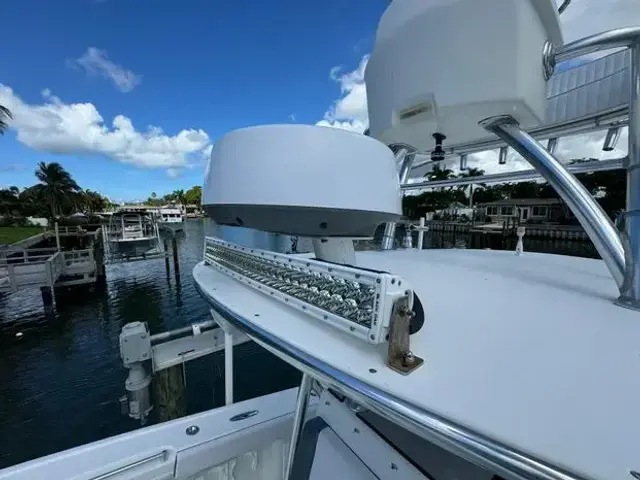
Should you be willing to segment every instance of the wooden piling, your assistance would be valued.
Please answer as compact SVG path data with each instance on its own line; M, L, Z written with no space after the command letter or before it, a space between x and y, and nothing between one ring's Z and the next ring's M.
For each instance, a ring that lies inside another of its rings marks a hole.
M168 245L166 240L167 239L163 240L163 244L165 255L165 266L167 274L168 277L169 275L170 269L168 253Z
M179 278L180 273L179 268L179 263L178 252L177 241L175 237L176 236L173 236L172 241L172 248L174 265L174 269L176 278Z
M184 417L186 413L185 384L183 364L179 364L172 367L155 372L153 379L153 386L154 390L155 404L159 421L162 422Z
M53 288L48 286L42 286L40 288L45 314L49 315L55 313L55 293Z

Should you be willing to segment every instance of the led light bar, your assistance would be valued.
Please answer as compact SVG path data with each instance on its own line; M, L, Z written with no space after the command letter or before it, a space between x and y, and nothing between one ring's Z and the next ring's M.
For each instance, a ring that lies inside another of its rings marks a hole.
M240 246L216 238L206 237L204 259L207 264L245 284L313 317L333 325L370 343L383 343L386 339L393 306L396 300L405 295L406 286L400 277L312 259Z

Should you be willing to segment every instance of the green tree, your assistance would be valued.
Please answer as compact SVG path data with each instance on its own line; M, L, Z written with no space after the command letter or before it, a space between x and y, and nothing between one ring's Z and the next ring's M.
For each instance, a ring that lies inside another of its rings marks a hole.
M181 190L175 190L172 194L173 198L177 203L185 205L185 193L183 189L179 189Z
M202 190L201 186L194 186L185 193L185 198L186 204L191 205L195 205L200 206L201 204Z
M59 163L55 162L50 163L40 162L35 174L40 182L38 186L42 193L42 197L48 205L49 217L53 218L64 213L65 209L72 209L75 198L75 196L81 189L72 177Z
M8 127L8 123L13 117L13 116L10 110L6 107L2 105L0 105L0 135L4 134L4 132Z
M18 209L19 211L19 190L16 186L12 186L6 189L0 189L0 214L7 215L11 215L15 214Z

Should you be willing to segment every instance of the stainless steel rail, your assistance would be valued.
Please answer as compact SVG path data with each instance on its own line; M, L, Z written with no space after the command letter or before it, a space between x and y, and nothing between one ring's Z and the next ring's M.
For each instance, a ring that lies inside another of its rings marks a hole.
M415 149L405 146L398 146L395 155L396 163L399 167L398 175L400 185L404 184L408 181L412 168L413 163L415 159ZM386 222L381 245L381 250L389 250L393 249L396 229L396 222Z
M327 364L301 350L228 309L199 286L196 281L196 287L213 308L230 323L266 349L299 370L351 399L425 439L469 461L507 478L517 480L591 480L586 477L565 470L480 434L386 392L378 389Z
M154 345L168 341L193 335L193 325L188 326L152 335L150 339L152 345ZM201 332L202 332L214 329L218 327L217 323L213 320L207 320L197 324Z
M636 39L636 43L632 48L631 73L631 86L629 112L629 143L628 147L629 163L627 171L626 227L626 237L628 248L628 258L625 282L625 290L619 300L619 304L636 309L640 309L640 39Z
M625 256L622 242L617 230L608 216L579 180L569 173L565 167L538 142L525 132L511 116L501 116L489 119L482 123L484 127L499 137L526 159L547 181L567 204L585 230L598 252L605 262L618 286L621 291L624 282L625 262Z
M492 183L531 180L539 179L543 177L540 172L535 169L528 169L519 171L485 175L472 177L462 177L451 179L425 181L402 185L401 188L404 191L409 191L427 188L436 188L487 183ZM574 174L615 170L625 168L626 157L624 158L580 163L566 166L567 171Z
M634 26L615 29L597 34L574 41L557 48L555 54L555 62L561 62L605 50L619 48L632 47L640 37L640 26Z
M628 108L626 105L604 112L583 118L577 121L563 122L547 125L533 129L528 132L531 136L537 139L548 139L548 138L582 134L603 130L614 126L623 127L628 124ZM453 145L445 145L443 148L447 157L465 154L468 154L497 149L507 144L501 140L493 137L488 137L484 139L468 143ZM421 159L413 163L412 169L416 169L429 164L434 163L429 159ZM428 154L420 152L419 156L428 155Z

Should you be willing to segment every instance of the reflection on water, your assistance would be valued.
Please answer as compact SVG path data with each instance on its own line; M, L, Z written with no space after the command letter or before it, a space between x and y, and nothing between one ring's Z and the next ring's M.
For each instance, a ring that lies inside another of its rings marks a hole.
M26 290L0 298L0 468L138 428L140 423L120 415L118 399L124 392L125 371L119 358L118 337L121 327L127 322L146 321L153 333L175 328L208 318L208 307L195 290L191 271L202 255L204 234L213 234L213 226L206 221L191 220L186 223L186 233L178 233L181 275L177 281L172 268L168 276L163 259L109 266L106 291L72 290L59 303L55 317L45 318L39 289ZM234 394L238 401L297 385L299 381L298 373L254 344L245 344L234 349L235 385ZM186 363L187 412L194 413L224 404L223 354ZM515 249L515 239L489 235L473 237L431 231L425 238L426 248L499 248ZM590 243L525 237L525 250L597 257Z

